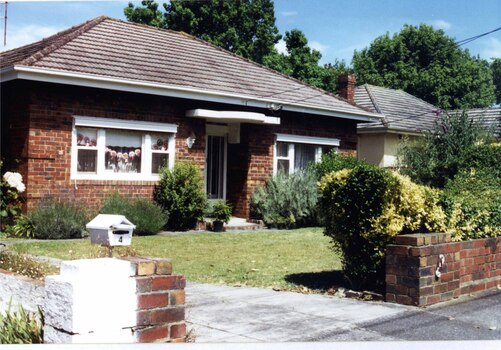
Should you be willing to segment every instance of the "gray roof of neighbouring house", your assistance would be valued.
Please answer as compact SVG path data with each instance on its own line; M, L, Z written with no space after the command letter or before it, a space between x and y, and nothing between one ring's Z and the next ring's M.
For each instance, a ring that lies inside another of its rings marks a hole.
M491 130L496 138L500 138L501 134L501 106L496 108L487 108L469 109L465 111L471 119L481 123L485 127ZM458 114L464 112L461 110L455 110L453 111L448 111L448 113L453 113Z
M354 99L356 104L369 110L384 116L384 120L376 122L361 124L358 125L358 131L363 133L366 132L387 131L391 130L404 133L420 133L425 130L431 130L444 111L437 107L419 98L400 90L397 90L366 84L355 88L355 94ZM500 138L501 132L501 108L481 108L465 110L472 120L479 121L486 127L491 129L496 137ZM451 114L462 113L462 110L446 111Z
M247 106L264 107L275 104L286 110L304 113L324 115L364 121L376 121L381 117L329 93L272 70L184 33L127 22L106 17L98 17L38 42L0 53L0 65L2 69L2 81L14 79L30 79L107 88L128 91L144 91L169 96L197 99Z
M358 130L364 132L369 132L379 130L391 130L414 133L419 133L433 128L441 110L437 107L401 90L397 90L366 84L355 88L354 100L356 104L369 110L384 116L382 121L358 125Z

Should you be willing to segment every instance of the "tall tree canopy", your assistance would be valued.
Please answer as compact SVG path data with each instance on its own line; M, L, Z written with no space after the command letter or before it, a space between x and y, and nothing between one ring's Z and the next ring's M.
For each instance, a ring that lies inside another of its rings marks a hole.
M430 26L422 24L418 27L406 24L401 31L391 37L388 33L375 39L368 48L355 52L353 58L353 65L359 84L367 83L397 89L401 89L426 101L445 109L484 107L491 105L495 100L494 87L488 62L477 57L472 57L469 52L458 47L454 41L441 30L436 30Z
M142 6L135 6L131 3L123 10L129 21L151 25L185 32L259 63L263 62L264 57L274 52L274 45L279 41L281 37L275 24L274 5L272 0L239 0L227 1L223 0L191 1L172 0L168 3L163 4L164 12L160 11L156 2L152 0L142 0Z
M333 64L319 65L319 62L322 56L318 50L313 49L308 46L308 41L304 33L298 29L294 29L285 33L284 39L286 47L286 53L280 53L276 52L265 57L264 64L271 68L312 85L334 93L337 93L337 79L339 74L347 72L349 69L343 61L337 61Z
M497 58L495 59L494 59L490 66L492 71L494 86L495 84L496 96L496 102L497 104L501 104L501 58Z

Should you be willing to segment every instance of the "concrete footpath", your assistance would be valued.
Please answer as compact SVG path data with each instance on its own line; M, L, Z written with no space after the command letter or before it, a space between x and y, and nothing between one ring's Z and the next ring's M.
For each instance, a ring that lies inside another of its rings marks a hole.
M186 289L187 311L186 318L191 336L196 343L213 342L223 343L230 342L280 342L381 341L414 340L501 340L501 292L497 291L467 297L425 309L381 302L368 302L321 295L286 292L278 292L268 289L220 286L203 284L189 283Z

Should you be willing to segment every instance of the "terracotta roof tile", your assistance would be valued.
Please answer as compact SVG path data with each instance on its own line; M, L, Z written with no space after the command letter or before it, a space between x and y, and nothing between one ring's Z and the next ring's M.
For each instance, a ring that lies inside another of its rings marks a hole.
M38 42L9 51L0 54L2 68L15 65L70 72L197 89L208 91L244 95L257 99L261 98L286 104L298 103L339 112L367 115L366 110L336 97L324 91L307 85L297 80L219 48L187 34L118 20L106 17L99 17Z

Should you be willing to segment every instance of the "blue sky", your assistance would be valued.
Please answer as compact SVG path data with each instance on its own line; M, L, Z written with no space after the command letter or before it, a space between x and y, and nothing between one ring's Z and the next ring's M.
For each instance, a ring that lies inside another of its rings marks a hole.
M501 27L501 0L412 0L342 0L275 0L276 23L281 33L296 28L305 32L311 47L318 49L323 54L322 63L332 62L336 59L343 59L350 64L354 49L359 50L369 45L374 38L387 32L392 34L399 31L404 25L425 23L444 30L446 34L458 40L468 38ZM129 1L116 0L112 1L42 1L8 0L7 45L3 50L30 43L102 14L124 20L123 9ZM488 59L501 56L501 30L464 46L473 54ZM0 4L1 17L3 15L3 0ZM284 43L279 43L278 48L284 50ZM131 1L137 5L141 1Z

